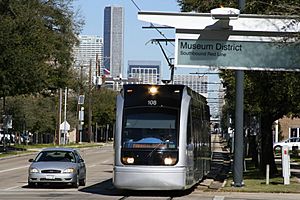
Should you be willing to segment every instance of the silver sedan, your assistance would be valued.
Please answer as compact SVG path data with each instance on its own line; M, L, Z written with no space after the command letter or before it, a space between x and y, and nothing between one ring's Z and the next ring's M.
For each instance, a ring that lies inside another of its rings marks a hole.
M31 187L35 186L41 183L58 183L69 184L77 188L80 185L84 186L86 182L86 167L84 161L76 149L68 148L47 148L39 152L35 159L31 159L28 161L33 163L29 166L28 175L28 186Z

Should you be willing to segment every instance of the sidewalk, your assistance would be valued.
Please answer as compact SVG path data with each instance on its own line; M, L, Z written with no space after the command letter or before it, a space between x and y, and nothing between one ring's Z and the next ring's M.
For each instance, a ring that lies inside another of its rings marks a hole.
M211 148L212 152L220 152L229 153L228 149L224 147L226 146L226 141L222 138L221 137L219 134L211 134Z
M201 182L198 186L199 190L207 190L211 189L212 191L216 191L223 187L225 187L224 186L229 175L232 170L231 166L232 164L232 155L227 147L227 143L220 135L216 134L212 134L211 137L212 160L211 165L211 170L207 176L206 179ZM298 183L300 183L300 166L299 162L292 162L290 163L290 167L291 177L292 177L296 178ZM275 161L279 170L281 170L281 159L277 158Z
M212 156L211 169L205 180L204 180L199 184L198 188L202 189L206 187L206 188L214 190L217 190L222 187L225 183L225 181L228 177L229 172L231 168L231 161L230 153L226 147L225 149L226 143L227 142L223 140L219 135L220 134L212 134L211 137L211 144Z

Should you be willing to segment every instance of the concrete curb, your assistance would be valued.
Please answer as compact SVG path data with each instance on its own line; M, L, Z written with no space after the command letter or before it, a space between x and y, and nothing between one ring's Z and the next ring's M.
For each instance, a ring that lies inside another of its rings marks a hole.
M27 150L31 152L22 153L14 155L10 155L3 157L0 158L0 160L6 160L14 158L19 157L30 155L35 155L40 151L45 148L46 148L48 147L45 147L41 148L35 148L29 149ZM101 144L101 146L84 147L81 148L75 147L72 148L84 150L92 148L99 148L99 147L101 148L107 146L111 146L112 144L113 143L99 143L99 145Z

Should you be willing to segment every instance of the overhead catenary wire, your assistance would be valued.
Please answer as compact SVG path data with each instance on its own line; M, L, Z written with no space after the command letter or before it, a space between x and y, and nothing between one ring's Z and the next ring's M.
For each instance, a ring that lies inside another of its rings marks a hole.
M172 54L174 57L174 53L170 52L168 49L164 49L162 46L161 42L165 42L166 46L168 43L175 47L175 43L174 45L175 39L171 39L167 38L165 34L161 31L160 31L158 27L157 27L152 23L150 23L150 28L152 28L156 30L164 39L152 39L146 42L146 44L151 43L149 42L153 43L158 44L169 66L171 71L170 81L173 82L175 65L171 62L171 58L168 57L170 56L167 56L166 52L168 52L168 54ZM219 74L219 72L212 73L210 70L208 72L200 73L194 73L199 75L199 77L203 77L210 74ZM141 7L134 1L136 0L131 0L132 3L138 11L141 11ZM214 83L214 85L218 85L222 83Z
M155 27L153 23L150 23L150 26L154 28L163 38L168 39L162 31L161 31L156 27ZM131 1L138 10L138 11L142 11L141 10L140 8L134 0L131 0ZM175 45L174 44L170 42L170 44L174 46L175 48Z
M136 4L134 0L131 0L131 1L140 12L141 10L137 4Z
M166 54L160 43L160 42L159 38L158 40L151 40L146 43L146 44L151 41L152 44L153 42L153 41L157 43L160 47L163 53L165 58L167 61L171 71L171 80L169 81L173 82L174 70L174 66L171 62L170 60L171 60ZM154 28L164 39L164 43L165 41L167 46L167 42L168 43L170 39L167 38L164 33L159 30L158 28L153 25L153 23L150 23L150 26ZM140 7L137 4L134 0L131 0L131 1L138 10L141 11ZM171 45L175 47L175 46L171 41L170 43Z

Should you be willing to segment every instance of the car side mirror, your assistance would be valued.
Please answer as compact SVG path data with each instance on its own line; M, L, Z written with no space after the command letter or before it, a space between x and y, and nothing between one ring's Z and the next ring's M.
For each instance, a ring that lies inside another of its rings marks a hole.
M27 160L30 162L34 162L34 160L32 159Z
M79 160L80 163L85 161L82 159Z

